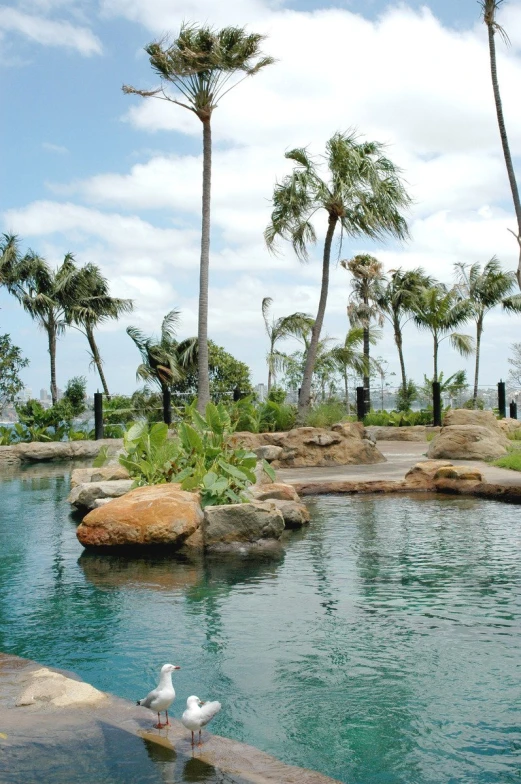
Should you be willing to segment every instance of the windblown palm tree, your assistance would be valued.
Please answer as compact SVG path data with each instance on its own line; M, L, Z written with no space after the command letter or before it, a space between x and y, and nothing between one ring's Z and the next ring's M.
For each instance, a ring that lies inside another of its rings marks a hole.
M133 341L141 354L142 362L138 367L136 373L137 378L145 381L146 385L152 383L158 386L163 394L171 389L172 385L183 378L188 370L195 364L197 351L197 338L193 337L180 342L176 340L177 331L180 321L180 314L177 309L173 309L163 318L159 340L153 336L146 337L143 332L137 328L132 326L127 327L127 333Z
M285 354L277 350L276 346L279 341L289 337L294 337L303 339L306 334L311 331L313 320L308 314L298 312L287 316L280 317L276 320L269 317L269 310L273 301L271 297L267 297L262 300L262 314L267 334L270 341L270 348L267 356L268 372L268 384L267 386L268 396L273 382L275 385L276 373L280 370L284 368L284 363L287 358Z
M352 289L347 310L351 325L363 327L363 352L365 359L365 371L363 377L363 383L365 394L366 414L370 409L370 334L371 322L376 322L379 326L383 326L383 317L377 303L380 285L383 280L383 268L381 263L374 257L368 254L359 254L350 260L341 262L342 266L352 274L353 278L351 283Z
M364 329L361 327L351 327L347 333L343 344L339 344L331 349L331 354L343 379L347 414L350 415L349 389L349 371L353 372L358 376L362 376L366 375L366 359L363 352L359 348L363 346L364 338ZM376 338L371 331L369 339L372 344L376 344Z
M27 312L47 333L51 376L50 390L53 405L57 403L56 362L57 339L65 330L68 324L68 313L87 296L87 290L81 269L76 266L73 255L68 252L61 265L53 271L42 258L30 251L20 260L19 275L8 283L8 288L16 297Z
M434 366L433 381L438 383L438 356L439 346L442 341L448 339L455 350L464 356L469 356L473 351L474 342L471 336L452 331L459 326L468 321L472 314L472 309L468 300L462 299L455 288L449 289L443 284L439 283L431 287L424 289L414 302L414 321L419 328L429 330L433 338L433 356Z
M405 326L413 317L413 307L416 299L421 293L422 289L433 285L435 281L420 268L407 271L399 270L390 271L390 279L382 279L376 291L375 301L380 313L392 326L395 343L398 350L403 394L407 394L408 386L403 351L403 330Z
M383 153L383 146L375 142L358 141L355 135L337 133L327 142L324 162L313 159L305 149L294 149L284 156L295 162L294 171L275 186L271 221L264 234L269 249L274 250L277 237L289 240L300 261L308 260L308 245L316 243L316 231L312 222L316 214L323 210L327 215L327 227L322 256L322 279L319 304L310 342L299 399L298 421L302 422L310 402L312 377L327 303L331 249L337 225L341 230L341 240L344 235L353 237L364 236L382 240L387 234L404 239L407 235L407 225L399 210L409 205L409 199L399 176L400 171ZM326 169L326 180L321 176L324 165Z
M508 296L515 284L516 276L514 272L504 272L497 258L493 257L481 270L480 264L466 265L462 263L456 264L457 286L462 297L467 299L471 307L471 314L476 324L476 350L473 399L474 409L477 405L481 339L483 331L484 317L491 309L499 305L507 312L521 312L521 294Z
M71 324L76 326L87 338L91 352L92 360L98 371L105 395L110 399L110 395L103 369L103 364L94 335L94 329L101 324L111 319L118 319L122 314L131 312L133 308L133 300L110 297L108 283L97 266L93 264L88 264L81 269L87 294L80 303L75 304L68 312L67 320Z
M180 106L194 113L203 124L203 164L202 219L199 298L198 343L198 410L203 413L210 398L208 352L208 292L209 270L211 189L211 157L212 153L211 126L212 113L222 98L244 78L254 75L266 66L274 62L273 58L262 55L260 46L265 37L255 33L247 34L244 28L227 27L217 31L206 25L183 24L177 38L170 42L164 39L144 47L153 69L161 79L160 87L153 90L139 90L129 86L122 87L125 93L158 98ZM173 94L166 91L173 87Z
M517 240L520 250L517 272L518 287L521 289L521 202L506 129L498 80L495 43L495 36L498 32L506 44L510 43L505 31L496 20L496 13L503 0L481 0L481 5L484 23L487 25L491 74L497 120L504 158L517 220L517 233L511 230Z

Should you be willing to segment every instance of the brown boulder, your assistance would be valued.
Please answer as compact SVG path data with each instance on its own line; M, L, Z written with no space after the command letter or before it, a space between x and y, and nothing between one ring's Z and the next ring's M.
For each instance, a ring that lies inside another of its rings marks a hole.
M283 449L271 464L273 468L285 467L308 467L355 464L371 464L385 462L385 458L368 438L362 423L341 422L334 425L329 429L306 427L295 428L287 432L254 434L246 432L234 433L230 440L232 444L255 450L262 446L273 445Z
M299 498L293 486L288 484L280 483L268 483L270 484L256 485L249 488L249 494L256 500L261 501L275 499L286 501L291 501L298 502Z
M83 484L90 482L95 482L121 480L126 480L130 478L127 469L119 464L108 464L98 468L82 468L74 469L71 473L70 484L71 488Z
M500 457L506 454L509 442L499 428L495 429L491 426L459 425L444 426L439 434L430 444L427 454L428 458L469 459L486 460ZM490 412L471 412L466 413L481 414Z
M450 409L444 414L443 427L456 426L465 426L469 425L483 427L487 428L496 433L502 432L497 419L492 411L465 409Z
M443 479L451 479L467 481L482 482L483 480L483 476L479 470L468 466L445 466L438 469L434 476L434 480Z
M198 494L181 491L178 485L164 484L137 488L86 515L77 530L77 537L82 545L97 547L151 545L181 546L196 530L202 522L203 517Z
M401 427L385 426L370 426L366 428L367 432L372 439L376 441L396 441L419 442L425 442L427 439L427 432L433 432L432 426L428 428L424 425L406 426ZM438 433L439 427L436 431Z
M241 542L251 544L263 539L279 539L284 529L284 521L281 511L269 502L254 501L250 503L229 505L209 506L204 509L203 534L204 547L213 547Z
M271 502L282 514L286 528L297 528L301 527L305 524L309 523L310 519L310 515L306 506L298 502L285 500L272 499Z
M498 425L503 432L508 436L511 436L521 429L521 420L520 420L507 417L498 421Z

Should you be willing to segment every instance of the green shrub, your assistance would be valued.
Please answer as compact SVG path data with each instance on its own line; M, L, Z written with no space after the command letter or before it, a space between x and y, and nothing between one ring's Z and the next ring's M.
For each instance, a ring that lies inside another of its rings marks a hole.
M516 430L509 433L507 433L507 436L510 440L515 441L521 441L521 428L518 430Z
M268 400L261 406L260 413L261 420L260 425L260 432L285 432L292 429L296 425L297 410L296 406L288 404Z
M167 424L159 423L150 426L145 422L133 423L124 435L124 447L126 454L120 456L119 461L134 479L134 486L179 482L184 490L200 492L202 506L238 503L248 500L245 494L246 488L257 480L254 471L257 461L256 455L250 451L232 446L229 438L233 431L233 425L225 405L208 403L204 417L192 406L187 408L187 420L179 423L177 436L170 437ZM97 467L106 461L107 449L101 451L95 462ZM263 468L273 482L275 477L273 471L264 460Z
M428 409L423 409L419 411L408 411L404 412L394 411L389 412L385 411L372 411L364 417L364 426L389 426L400 427L405 426L428 425L432 424L432 410Z
M286 391L282 387L273 386L270 390L268 397L268 401L280 404L284 403L287 395Z
M311 427L327 428L334 424L339 422L346 417L346 409L344 404L338 401L331 401L317 404L307 412L304 424Z

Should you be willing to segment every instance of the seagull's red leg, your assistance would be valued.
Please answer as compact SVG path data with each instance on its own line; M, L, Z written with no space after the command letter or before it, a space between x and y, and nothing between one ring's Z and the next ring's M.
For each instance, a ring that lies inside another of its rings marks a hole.
M169 711L165 710L166 718L166 722L164 726L171 726L169 722L168 716L168 712Z
M194 737L194 733L195 732L191 731L192 737L192 748L195 744Z
M165 725L162 724L160 720L160 712L158 712L158 722L155 726L154 724L154 728L160 729L164 727Z
M198 745L200 746L202 745L201 732L201 728L199 731L199 740Z

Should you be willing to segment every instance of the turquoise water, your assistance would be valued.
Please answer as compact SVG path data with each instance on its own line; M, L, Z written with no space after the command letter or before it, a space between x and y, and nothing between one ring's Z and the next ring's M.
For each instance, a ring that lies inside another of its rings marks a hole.
M313 522L307 531L289 535L279 559L210 559L193 562L87 555L75 538L75 522L66 503L68 476L33 478L28 474L0 483L0 650L76 672L96 687L132 700L143 696L155 684L158 668L167 660L182 667L175 679L177 694L172 713L179 718L188 694L222 701L223 709L212 723L212 731L249 743L287 762L320 771L349 784L504 784L521 781L521 528L519 508L490 501L447 497L321 497L309 502Z

